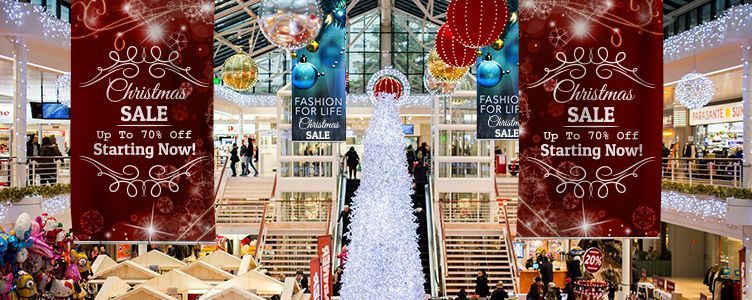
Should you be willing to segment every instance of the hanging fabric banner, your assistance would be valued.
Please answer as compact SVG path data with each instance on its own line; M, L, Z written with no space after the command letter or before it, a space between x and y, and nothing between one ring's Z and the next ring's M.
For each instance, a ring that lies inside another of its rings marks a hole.
M149 2L117 0L107 1L74 0L71 5L72 35L72 97L75 103L71 120L73 148L71 157L72 211L73 227L79 242L149 241L214 241L214 166L212 130L213 122L212 54L214 6L211 0L193 0L179 1L157 0Z
M321 0L321 6L324 10L324 22L317 38L305 48L296 51L298 57L294 60L291 73L292 81L292 141L323 141L327 142L344 141L346 137L346 48L347 20L345 1L335 0Z
M519 76L518 72L519 54L519 24L516 19L509 21L502 37L490 46L482 49L482 53L477 62L476 82L477 90L477 138L493 140L517 140L519 136L518 112L519 108ZM509 0L510 15L516 14L517 0Z
M519 236L527 238L552 237L657 237L660 233L662 102L662 2L653 0L623 1L594 1L580 0L548 1L523 0L520 4L520 43L523 47L520 59L520 199L517 230Z
M332 237L329 235L322 236L317 236L317 255L320 259L321 275L321 294L323 300L330 300L332 295L331 282L331 274L332 265L331 267L332 256L331 249L332 241Z

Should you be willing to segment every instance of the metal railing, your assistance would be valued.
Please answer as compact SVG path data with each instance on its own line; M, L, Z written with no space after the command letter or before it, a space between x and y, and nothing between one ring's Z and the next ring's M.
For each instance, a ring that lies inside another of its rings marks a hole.
M261 224L259 230L259 234L258 234L256 246L254 254L254 258L255 262L259 263L263 253L263 249L265 248L265 244L267 233L267 222L266 218L269 211L269 204L267 203L264 208L261 220Z
M518 282L517 284L518 272L517 257L514 248L514 238L511 233L510 220L509 222L507 206L506 205L502 207L503 215L504 213L505 229L505 235L507 250L507 254L509 257L509 261L511 265L512 283L515 294L519 293L520 288Z
M432 193L432 186L430 178L429 181L425 188L425 206L426 210L425 214L426 220L426 229L429 247L430 277L431 297L437 297L442 289L441 278L444 277L440 268L440 260L444 259L440 253L441 249L438 242L442 240L441 233L437 227L437 221Z
M438 229L440 230L438 235L440 239L439 244L441 248L441 253L440 262L442 269L442 273L443 275L441 279L441 290L444 296L447 296L446 279L448 272L448 263L446 241L446 231L445 222L443 217L444 213L444 205L439 202L435 202L435 204L438 208L439 213L437 219L440 225ZM435 213L434 216L437 216Z
M740 187L742 184L742 159L732 158L701 158L696 159L688 158L664 158L662 162L662 178L673 182L686 183L692 185L711 185L733 187Z
M329 217L329 213L332 202L331 200L307 199L303 200L289 200L275 201L274 205L275 207L274 221L279 222L326 222Z
M43 157L37 156L35 157L28 157L27 161L26 176L28 186L43 185L49 185L59 183L70 183L70 159L66 156L45 156Z
M484 223L493 222L493 217L491 211L491 205L490 201L486 200L460 199L461 200L444 199L440 201L443 207L442 217L444 222L451 223Z

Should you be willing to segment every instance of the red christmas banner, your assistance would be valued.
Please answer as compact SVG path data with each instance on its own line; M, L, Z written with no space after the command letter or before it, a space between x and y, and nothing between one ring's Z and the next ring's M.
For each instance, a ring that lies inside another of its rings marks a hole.
M80 241L214 241L214 189L212 128L213 124L212 51L214 6L211 0L155 0L147 2L136 0L74 0L71 5L72 35L72 97L76 103L72 111L72 185L72 209L73 227Z
M332 255L331 250L332 239L330 235L326 235L322 236L317 236L317 256L320 260L321 274L321 294L323 300L330 300L332 295L331 282L331 276L330 272L332 267L331 264Z
M660 230L660 198L662 110L662 3L654 0L521 0L519 5L520 39L520 149L520 202L517 231L520 237L658 237Z

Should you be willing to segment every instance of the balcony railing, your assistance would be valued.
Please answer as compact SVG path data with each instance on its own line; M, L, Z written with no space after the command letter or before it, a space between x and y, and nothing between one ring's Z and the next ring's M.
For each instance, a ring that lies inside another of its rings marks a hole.
M330 200L306 199L302 200L287 200L277 201L273 203L275 212L274 216L276 222L327 222L332 201Z
M664 180L681 183L686 183L692 185L711 185L733 187L740 187L742 184L742 160L734 158L704 158L700 159L682 158L669 158L662 161L662 176Z
M443 220L447 223L484 223L493 222L493 217L491 211L491 203L486 200L481 200L461 199L459 200L443 199L440 201L443 208Z

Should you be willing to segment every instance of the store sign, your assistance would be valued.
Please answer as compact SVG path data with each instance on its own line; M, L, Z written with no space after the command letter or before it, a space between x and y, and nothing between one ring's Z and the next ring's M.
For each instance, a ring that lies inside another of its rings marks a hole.
M662 10L660 2L642 0L632 3L633 9L626 9L610 2L596 3L584 0L568 0L546 4L546 13L541 13L536 5L520 7L520 45L525 45L520 54L520 175L517 232L521 238L580 238L657 237L660 231L662 120L663 113Z
M519 76L518 67L519 57L518 52L519 30L519 22L513 22L508 25L503 35L504 47L499 50L488 47L482 50L482 55L478 58L476 67L480 70L477 82L477 138L493 140L517 140L520 134L519 125ZM517 0L509 0L515 2L515 7ZM488 74L485 78L482 74Z
M310 260L309 267L310 274L309 279L309 291L311 295L311 300L323 300L321 292L322 292L321 285L322 283L320 258L317 256Z
M663 128L673 128L673 118L674 118L673 114L669 113L670 114L664 114L663 117Z
M590 248L586 250L586 251L583 257L583 266L585 270L590 273L596 273L602 268L603 264L603 260L604 256L602 251L597 248Z
M331 265L332 255L331 251L332 239L330 235L326 235L317 237L317 255L320 260L321 270L321 275L320 275L322 283L321 286L321 295L323 300L327 300L331 299L332 294L331 283Z
M297 50L298 58L293 61L292 76L292 141L324 141L329 142L344 141L346 137L346 63L345 54L347 29L346 24L346 13L344 8L334 9L325 19L332 20L324 24L316 40L319 46L317 50L313 52L303 49ZM321 0L328 3L328 7L338 7L342 2L335 0Z
M689 115L689 120L690 126L703 125L707 124L735 122L742 121L744 114L742 102L737 102L737 103L718 105L709 106L697 109L690 110Z
M212 130L213 122L212 53L214 4L209 0L186 0L176 4L168 0L150 1L148 5L138 1L117 0L103 1L74 0L71 5L72 35L72 98L76 99L76 108L72 110L72 139L75 143L71 160L72 178L71 210L74 230L79 240L108 242L125 241L214 241L214 166Z

